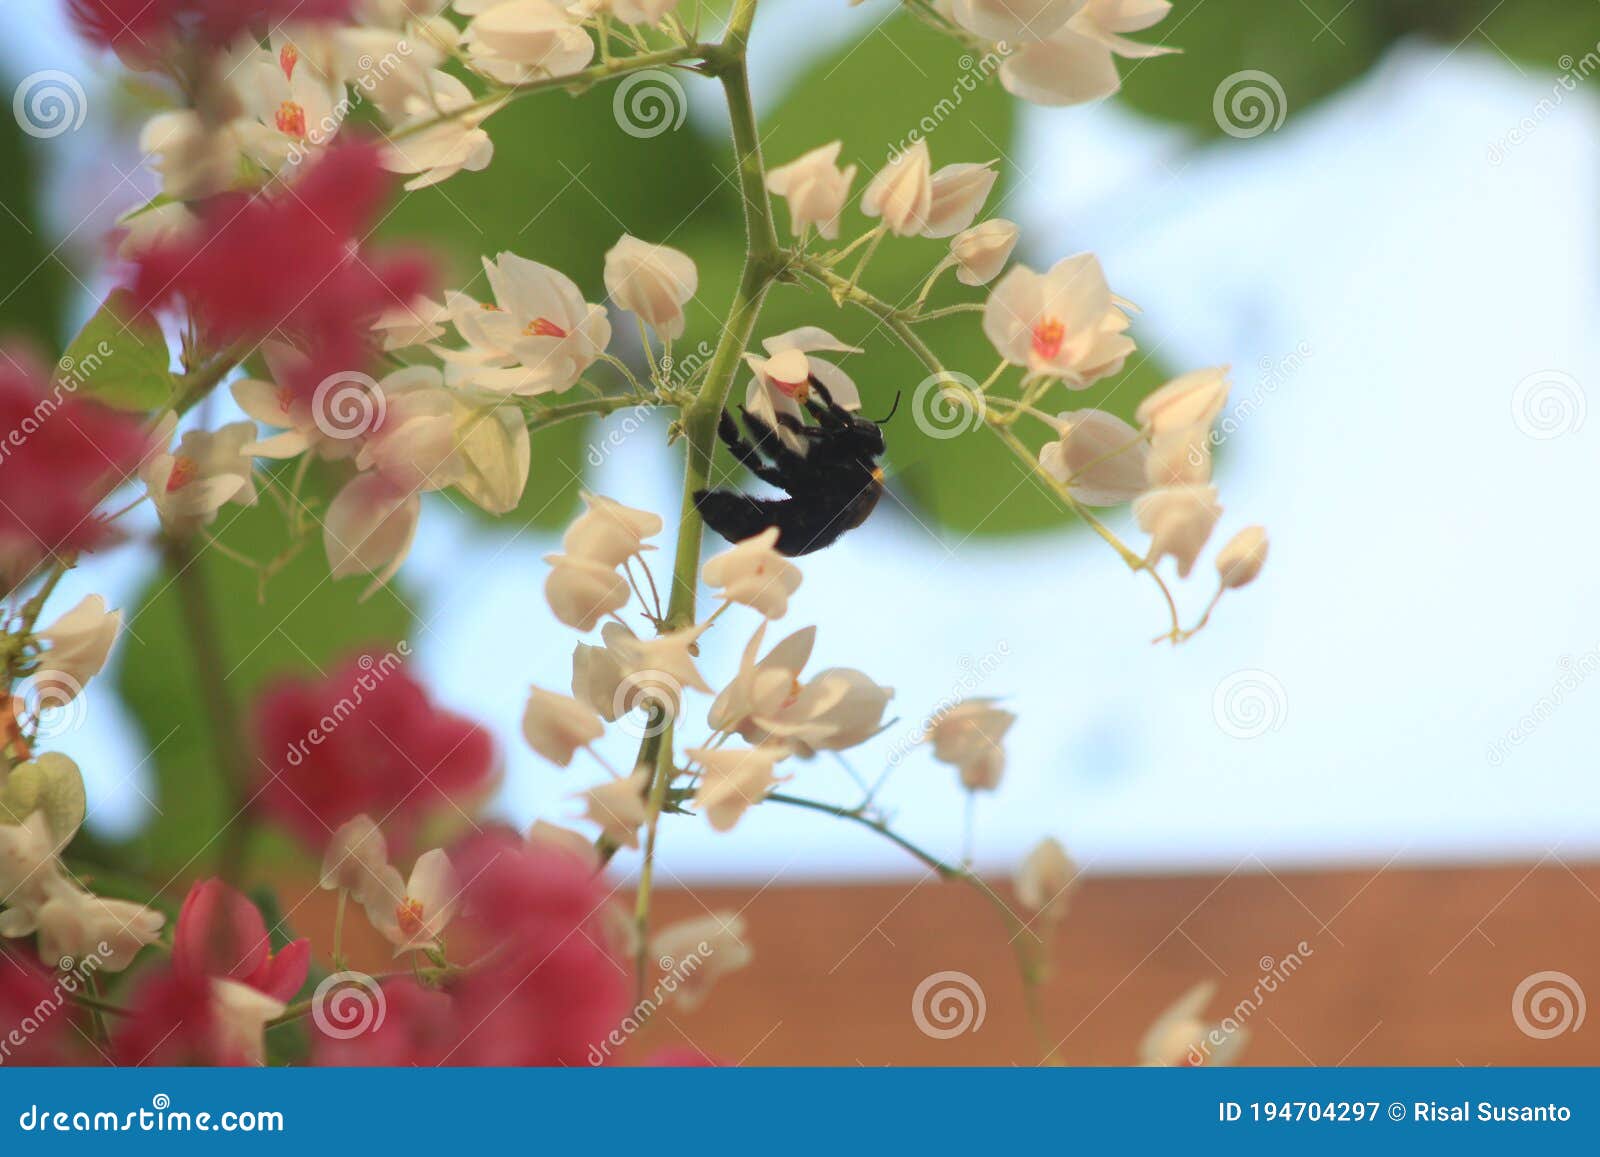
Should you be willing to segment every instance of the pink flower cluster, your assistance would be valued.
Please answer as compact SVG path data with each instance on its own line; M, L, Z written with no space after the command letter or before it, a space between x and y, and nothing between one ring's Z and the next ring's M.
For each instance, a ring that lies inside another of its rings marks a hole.
M290 187L250 194L229 193L210 198L198 206L199 228L137 255L131 289L141 308L152 309L182 300L201 327L209 344L254 343L275 335L291 342L307 355L285 384L307 398L329 375L363 370L372 356L372 324L383 311L406 306L430 288L431 265L418 254L377 252L365 245L392 186L375 145L350 143L332 148Z

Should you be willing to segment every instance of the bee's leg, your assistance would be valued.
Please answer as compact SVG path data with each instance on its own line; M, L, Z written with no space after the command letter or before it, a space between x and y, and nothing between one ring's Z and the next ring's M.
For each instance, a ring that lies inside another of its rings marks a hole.
M790 479L805 469L805 457L792 449L764 419L745 408L741 408L742 419L754 442L755 448L772 459L778 470ZM802 436L814 436L817 432L813 428L796 423ZM779 415L779 422L787 429L794 429L782 420L789 415Z
M725 410L719 419L718 430L719 437L733 454L735 458L761 480L780 487L785 486L786 477L780 468L765 461L758 448L744 440L731 416Z
M807 410L823 425L837 427L848 426L853 418L850 412L837 404L824 384L813 374L809 379L812 394L820 396L822 403L818 403L814 397L808 397L804 403Z

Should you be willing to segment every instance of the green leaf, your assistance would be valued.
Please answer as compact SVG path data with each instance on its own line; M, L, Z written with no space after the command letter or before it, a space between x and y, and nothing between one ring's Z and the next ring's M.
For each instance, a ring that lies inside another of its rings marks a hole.
M1257 135L1280 117L1292 118L1366 72L1398 34L1391 12L1400 8L1386 0L1305 0L1287 4L1277 0L1233 0L1226 4L1193 3L1177 7L1161 24L1134 39L1181 49L1181 54L1118 63L1124 79L1119 99L1142 113L1192 129L1203 137L1221 137L1227 124L1238 134Z
M210 722L199 712L203 697L180 611L180 588L158 567L141 593L121 644L117 689L139 725L154 765L156 815L141 837L152 870L197 872L217 857L216 835L233 817L233 805L221 778ZM333 582L315 524L310 539L266 584L264 602L257 571L216 549L202 548L197 563L213 604L227 673L226 686L247 729L251 705L264 684L282 676L316 676L363 646L390 647L405 637L414 618L402 595L391 586L358 603L364 580ZM214 530L219 541L232 552L263 562L281 555L290 545L283 512L265 493L254 508L224 507ZM309 501L325 500L332 484L313 475ZM270 840L266 846L284 847L282 840Z
M67 268L54 254L39 213L39 192L44 186L38 161L43 152L23 134L18 118L9 116L0 121L0 252L5 254L8 276L0 298L0 339L25 335L42 348L56 349L63 336L65 304L68 290Z
M128 293L118 290L111 295L71 343L61 361L62 377L77 382L78 391L102 403L122 410L149 411L169 404L175 391L168 345L159 327L150 318L138 316L130 306Z

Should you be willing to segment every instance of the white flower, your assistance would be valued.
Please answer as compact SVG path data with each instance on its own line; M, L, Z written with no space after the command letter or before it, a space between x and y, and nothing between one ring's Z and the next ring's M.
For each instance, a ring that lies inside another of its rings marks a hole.
M862 212L870 218L882 218L885 227L898 236L916 235L928 228L933 205L931 162L926 140L919 138L911 147L895 155L874 177L865 190L861 204Z
M1019 230L1016 224L1006 219L994 218L960 232L951 240L951 253L957 264L957 278L963 285L980 286L992 281L1002 270L1010 258L1019 237Z
M545 584L545 595L553 613L560 622L579 631L591 631L598 621L627 605L631 596L630 586L613 568L573 556L556 554L544 558L552 567Z
M962 702L934 719L923 738L934 745L934 758L958 768L963 786L970 791L996 790L1005 768L1004 738L1016 719L1015 714L995 706L993 699L970 699Z
M530 846L549 849L574 857L591 870L600 867L597 853L592 842L580 832L538 819L528 830L526 838Z
M463 472L457 453L456 422L456 398L444 386L439 369L420 364L391 372L379 384L380 399L375 401L380 419L367 432L356 455L356 466L363 471L376 471L392 486L405 492L434 491L455 483Z
M1229 391L1228 366L1195 371L1179 376L1145 397L1136 410L1136 421L1154 435L1185 433L1196 427L1209 429L1226 404Z
M140 134L139 147L142 153L151 159L151 167L161 178L162 192L174 202L195 202L230 188L239 177L242 154L239 136L233 125L208 126L195 110L185 109L157 114L145 124Z
M1149 57L1177 51L1171 48L1141 44L1124 38L1119 33L1142 30L1159 21L1171 9L1167 0L1091 0L1057 30L1034 42L1019 44L1000 66L1001 83L1017 97L1044 106L1070 105L1102 99L1117 92L1121 84L1114 57Z
M1069 899L1078 882L1079 870L1061 844L1053 838L1045 838L1036 845L1022 863L1015 880L1015 892L1019 904L1029 911L1039 913L1046 921L1057 921L1064 915Z
M646 550L655 548L644 541L659 533L664 525L661 517L651 512L629 507L604 496L584 493L585 510L567 529L563 538L563 550L569 556L606 567L615 567Z
M748 809L761 801L776 784L787 778L774 775L773 766L791 754L786 747L764 745L753 748L687 749L687 756L702 766L702 773L693 804L703 812L714 829L723 832L731 830Z
M538 754L560 767L569 766L577 750L588 746L605 734L604 722L588 707L572 698L533 687L523 716L523 733L531 748Z
M254 423L237 421L212 432L197 430L186 431L174 450L157 452L146 458L139 472L166 531L174 536L186 535L212 523L223 504L233 501L246 506L256 502L252 457L247 451L258 438ZM176 426L176 415L168 412L157 426L152 440L159 445L169 442Z
M764 658L756 659L767 627L764 622L745 647L737 674L715 699L707 720L717 730L736 732L756 745L784 747L805 758L820 750L844 750L875 735L894 689L878 685L861 671L837 667L819 672L808 684L798 680L815 642L815 627L805 628L780 641Z
M1208 981L1195 985L1159 1016L1142 1038L1138 1049L1142 1065L1168 1067L1224 1066L1232 1063L1248 1041L1248 1032L1241 1025L1225 1031L1221 1024L1208 1022L1205 1018L1205 1008L1215 994L1215 984Z
M1139 527L1153 537L1145 565L1153 567L1164 557L1170 556L1177 560L1178 574L1186 579L1221 513L1216 488L1208 485L1184 485L1149 491L1135 502L1134 511Z
M66 695L57 702L68 701L103 669L121 624L122 611L108 611L104 599L98 595L89 595L47 627L37 632L37 641L48 644L48 649L40 659L33 678L41 685L48 685Z
M736 912L720 911L672 924L660 931L652 940L652 949L671 982L670 994L675 1003L686 1012L700 1007L719 978L747 966L754 955L745 938L747 934L744 918ZM664 979L661 986L666 989L668 980Z
M452 865L447 855L440 849L432 849L418 858L399 896L390 888L385 888L382 894L373 895L364 907L373 926L395 946L395 956L403 952L437 948L443 931L455 914L459 904L459 890ZM397 872L392 881L399 882Z
M685 328L684 307L698 289L698 275L695 263L683 252L667 246L650 244L625 233L605 257L604 280L610 297L619 308L635 313L655 330L663 339L672 340L682 336Z
M128 967L142 948L156 942L166 919L162 913L133 902L100 898L60 879L49 886L47 899L37 910L38 950L41 959L50 961L96 959L99 971L120 972Z
M599 825L602 838L620 847L639 848L637 832L647 817L644 795L649 783L650 773L647 768L620 780L610 781L580 794L586 803L585 817Z
M1069 388L1083 388L1104 377L1119 371L1135 345L1124 333L1129 320L1112 295L1098 260L1089 253L1062 259L1044 275L1020 265L1012 269L993 290L984 310L983 330L1000 353L1010 364L1026 367L1029 372L1063 380Z
M1146 485L1151 489L1167 487L1205 484L1211 480L1211 439L1209 426L1197 425L1183 430L1164 431L1152 435L1146 463Z
M386 137L381 163L390 172L417 175L405 183L406 190L416 190L437 184L462 171L480 172L490 164L494 150L493 142L481 125L496 106L474 107L476 98L460 79L438 69L427 71L422 88L400 93L387 110L394 128Z
M1258 576L1266 560L1269 546L1267 533L1264 527L1258 525L1248 527L1240 531L1219 551L1215 561L1223 589L1236 589L1249 584Z
M951 10L952 17L964 28L987 39L1013 42L1039 40L1052 33L1083 7L1087 0L954 0Z
M364 906L393 901L392 897L403 893L404 885L395 869L390 865L386 840L376 823L367 815L361 814L348 821L335 832L325 853L321 871L320 885L323 889L347 891L356 902Z
M921 232L923 236L939 239L950 237L968 228L975 219L989 195L998 176L993 161L981 164L965 163L946 165L931 175L931 204L927 222Z
M117 225L123 231L117 250L118 257L123 260L132 260L141 254L157 247L180 241L190 236L198 224L198 219L182 202L171 202L155 206L135 208L118 219Z
M486 512L497 515L511 512L521 500L529 477L531 462L531 440L524 413L518 408L500 401L479 402L469 390L457 394L453 410L455 447L460 474L455 480L455 487Z
M249 417L267 427L282 429L282 433L255 441L243 449L252 456L273 459L293 458L309 450L321 458L337 460L353 456L361 446L358 439L331 435L314 410L312 402L299 397L284 384L307 364L306 356L287 344L269 339L262 346L262 353L272 380L242 379L234 383L231 389L235 401ZM376 408L378 403L369 399L367 403Z
M808 226L815 226L823 239L834 240L839 236L841 215L857 171L855 164L842 169L837 164L842 142L835 141L804 154L788 164L772 169L767 176L767 187L774 195L783 197L788 204L793 235L800 236Z
M33 934L37 927L37 911L56 886L62 884L61 867L56 857L59 846L42 811L33 811L17 823L0 821L0 904L6 908L0 915L0 936L12 938Z
M605 5L618 20L629 25L654 24L662 20L666 14L677 6L679 0L605 0Z
M549 0L511 0L486 6L472 5L480 11L468 25L465 40L473 66L503 84L517 84L543 77L571 75L587 66L594 54L594 44L588 33L562 8Z
M615 652L606 646L595 646L579 643L575 649L573 659L572 691L575 698L588 706L607 722L615 721L622 712L623 704L619 704L617 692L623 678L622 665ZM623 625L608 621L602 629L602 638L619 632L625 636L631 633Z
M1139 431L1115 415L1092 408L1057 414L1058 441L1046 444L1039 453L1041 469L1066 485L1075 498L1089 506L1112 506L1130 501L1146 489L1145 466L1148 449Z
M500 395L533 395L562 392L572 387L609 344L612 329L602 306L585 302L575 283L556 270L508 252L484 264L497 304L485 307L462 293L446 294L452 323L467 345L465 350L434 349L446 362L447 381L453 386L470 386Z
M224 1057L237 1058L249 1065L262 1065L265 1061L265 1029L269 1022L284 1014L288 1005L247 984L232 979L212 978L211 985L214 1042Z
M797 421L804 421L803 401L811 394L810 378L814 377L823 384L836 404L848 410L858 410L862 404L859 391L852 379L839 367L830 361L814 356L818 352L861 353L862 349L847 344L820 327L800 327L764 340L762 344L768 356L764 358L748 353L743 356L756 375L746 390L746 408L777 431L779 439L798 453L804 454L808 448L805 439L780 426L779 415L787 415Z
M722 589L722 598L752 607L769 620L783 617L787 610L789 597L800 587L802 579L800 569L774 549L779 530L772 527L709 560L702 569L702 577L708 586Z
M608 630L603 636L609 649L617 656L624 682L641 676L663 677L678 689L691 688L709 694L712 690L699 673L694 662L697 639L706 628L706 624L699 624L641 640L624 627L614 632Z
M327 146L337 133L342 117L343 84L336 87L312 68L294 66L295 56L258 52L241 64L236 88L255 124L246 126L241 133L244 149L258 164L273 172L287 164L298 164Z
M384 351L394 351L426 344L444 335L446 331L442 323L448 320L448 312L443 304L423 295L408 304L392 308L382 313L372 327L381 337Z
M421 503L420 494L399 489L377 472L360 473L345 484L330 503L323 520L325 550L334 580L357 574L371 574L374 579L362 596L368 597L392 578L409 552L420 519Z

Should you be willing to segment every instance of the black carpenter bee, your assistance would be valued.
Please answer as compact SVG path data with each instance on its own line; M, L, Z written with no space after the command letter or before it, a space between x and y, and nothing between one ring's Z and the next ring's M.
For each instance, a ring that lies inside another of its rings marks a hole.
M880 423L855 415L837 404L821 381L811 375L804 403L816 424L803 423L788 413L776 416L780 427L806 440L805 454L787 445L768 422L741 406L740 411L750 442L742 438L732 417L724 410L717 432L736 458L761 479L787 492L789 498L756 498L734 490L706 489L695 492L694 501L706 524L730 542L740 542L774 526L780 530L775 549L786 556L799 556L827 547L869 518L883 492L883 471L876 461L887 450Z

